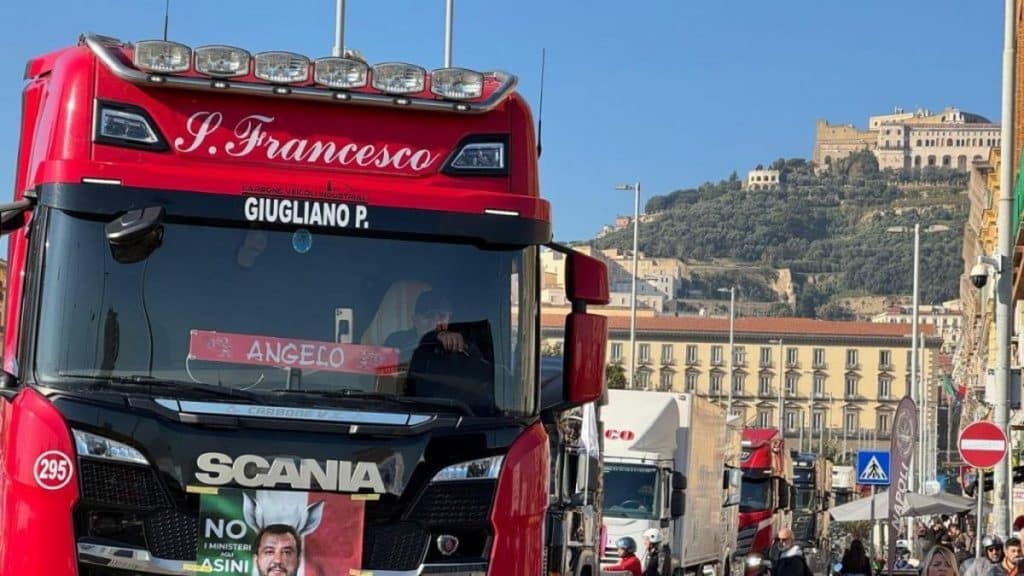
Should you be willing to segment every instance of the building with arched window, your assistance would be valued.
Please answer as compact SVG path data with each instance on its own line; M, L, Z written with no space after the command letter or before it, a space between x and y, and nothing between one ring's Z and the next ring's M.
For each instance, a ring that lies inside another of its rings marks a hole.
M999 146L1000 126L979 115L965 112L951 106L936 114L924 109L906 113L898 107L894 113L869 117L868 130L860 131L850 124L834 126L823 120L818 120L813 160L820 169L826 169L837 160L859 150L868 149L874 153L882 169L924 168L929 166L949 168L967 171L973 161L987 159L990 151Z

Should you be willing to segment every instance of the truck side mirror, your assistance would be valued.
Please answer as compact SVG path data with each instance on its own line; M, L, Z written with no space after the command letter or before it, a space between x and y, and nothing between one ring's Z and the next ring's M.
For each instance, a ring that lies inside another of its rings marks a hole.
M17 388L19 384L18 379L16 376L4 370L0 370L0 389L6 389Z
M0 204L0 237L18 229L25 225L28 221L27 213L32 207L32 200L28 197L9 203Z
M684 515L685 511L685 493L683 489L674 489L671 491L670 502L670 511L672 518L678 518Z
M604 394L604 368L607 343L607 317L586 312L587 304L604 305L610 301L607 268L603 262L552 242L548 247L566 255L566 295L572 306L572 311L566 316L563 379L564 384L563 399L568 406L576 406L599 400Z
M686 476L681 473L677 471L672 471L671 486L673 490L685 490L687 486L687 481Z

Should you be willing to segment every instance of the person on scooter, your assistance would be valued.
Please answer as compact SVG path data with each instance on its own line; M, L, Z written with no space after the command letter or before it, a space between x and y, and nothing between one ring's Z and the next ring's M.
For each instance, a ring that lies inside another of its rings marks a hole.
M656 528L652 528L644 531L643 538L646 554L643 566L642 576L660 576L660 551L662 538L660 530Z
M642 576L642 568L639 560L636 555L636 550L637 546L634 539L628 536L617 539L616 544L620 561L616 564L604 568L605 571L628 571L634 576Z

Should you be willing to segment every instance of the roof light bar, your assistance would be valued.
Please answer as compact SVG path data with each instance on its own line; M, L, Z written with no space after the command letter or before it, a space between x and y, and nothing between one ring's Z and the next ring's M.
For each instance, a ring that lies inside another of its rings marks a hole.
M138 69L149 72L160 73L179 73L188 71L191 65L192 53L191 49L185 45L173 42L158 40L138 41L134 46L133 62Z
M310 61L307 57L289 52L277 51L259 53L255 57L254 75L258 78L275 83L303 83L309 81L310 71Z
M249 73L251 56L248 51L235 47L220 45L197 47L194 52L194 66L196 71L202 74L215 77L232 77L245 75Z
M461 100L479 98L483 94L484 77L482 73L459 68L444 68L435 70L431 74L431 92L444 98L456 100Z
M318 58L314 63L314 81L318 84L337 89L349 89L366 87L369 67L365 63L354 59L335 57Z
M430 92L425 70L420 67L398 63L377 65L375 73L363 72L364 60L359 64L336 62L315 65L311 75L316 84L272 81L279 86L267 86L265 82L237 81L253 72L252 56L249 52L232 46L212 45L192 49L172 42L145 41L130 45L113 38L92 34L84 34L79 41L96 55L103 66L123 80L139 86L152 86L156 84L169 88L217 92L225 91L258 97L286 97L297 100L348 103L355 105L388 108L399 106L430 112L487 113L502 104L515 89L518 81L515 76L499 71L483 73L486 81L494 80L494 86L478 98L469 98L472 90L457 85L450 88L437 87L438 92L449 96L439 97ZM454 74L464 84L471 84L472 75ZM341 60L360 61L359 57L347 51ZM373 83L374 92L354 89L365 87L364 82ZM189 57L192 70L205 78L187 75ZM467 99L458 101L458 96L466 93ZM446 84L442 72L439 84ZM274 88L287 88L286 94ZM126 60L125 48L131 60Z
M385 63L372 66L372 87L388 94L401 95L422 92L425 88L426 71L421 67L410 64L400 63Z

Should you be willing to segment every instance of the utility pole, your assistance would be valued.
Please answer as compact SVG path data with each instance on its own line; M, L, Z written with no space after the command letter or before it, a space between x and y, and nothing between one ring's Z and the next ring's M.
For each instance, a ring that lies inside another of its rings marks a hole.
M1013 205L1013 144L1016 40L1015 31L1016 0L1005 0L1001 138L1000 190L997 219L998 245L996 256L999 260L996 311L996 355L993 423L1009 435L1009 354L1011 343L1011 330L1010 321L1012 313L1011 291L1012 273L1008 255L1012 255L1015 231L1011 229ZM994 532L1007 537L1011 532L1010 520L1012 513L1010 509L1012 488L1009 469L1010 459L1008 455L994 467L993 518Z
M639 181L632 184L617 185L615 189L621 191L633 191L635 196L634 201L633 234L631 307L630 340L631 349L630 356L631 361L629 382L631 388L636 389L636 325L637 303L638 247L639 202L641 186Z

